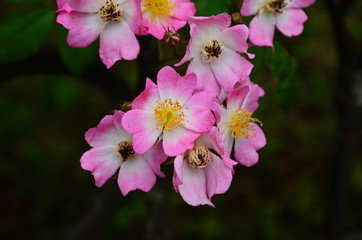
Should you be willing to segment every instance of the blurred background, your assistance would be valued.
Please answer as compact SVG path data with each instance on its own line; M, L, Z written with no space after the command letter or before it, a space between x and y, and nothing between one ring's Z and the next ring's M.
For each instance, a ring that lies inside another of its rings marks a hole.
M251 47L250 51L256 54L251 79L266 90L255 116L263 122L263 129L267 138L267 145L259 151L260 162L251 168L236 165L234 178L230 188L225 194L213 196L214 209L208 206L190 207L172 188L173 164L166 164L161 167L168 177L161 179L150 193L133 191L126 198L122 196L113 179L102 188L98 189L90 172L81 169L79 161L82 154L90 148L84 139L84 133L125 101L130 101L144 89L144 81L147 76L155 80L155 75L162 66L176 64L184 54L186 43L181 43L176 50L150 37L140 37L141 53L136 61L119 61L108 71L98 57L98 40L86 49L74 49L67 46L66 39L67 31L56 23L56 2L47 0L0 0L0 185L0 239L362 239L362 131L361 127L362 85L361 52L362 40L362 1L319 1L305 10L309 17L302 35L288 39L277 31L275 35L275 52L269 48ZM240 10L241 1L196 0L197 15L204 16L226 12L231 14ZM249 23L250 19L234 15L235 23ZM187 42L189 28L179 32ZM182 74L186 71L184 66L176 69Z

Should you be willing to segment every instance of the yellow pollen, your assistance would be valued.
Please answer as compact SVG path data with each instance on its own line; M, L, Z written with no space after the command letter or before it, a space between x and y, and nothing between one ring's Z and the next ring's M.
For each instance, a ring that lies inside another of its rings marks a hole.
M184 118L186 116L182 110L182 107L177 100L173 101L169 98L167 98L161 102L157 101L157 105L155 109L154 110L154 114L155 118L157 121L156 129L162 128L165 131L172 131L172 129L177 129L179 125L181 126L185 126L184 122L188 122L189 121Z
M253 126L249 123L259 123L261 127L263 125L262 124L257 118L253 118L252 116L253 112L248 112L247 109L236 109L238 110L234 111L229 122L229 126L231 131L231 136L239 141L240 137L248 138L256 137L256 133L252 127Z
M151 13L152 17L152 22L157 22L157 17L161 20L168 18L172 16L174 16L176 15L170 12L176 7L180 4L174 4L172 0L144 0L144 5L143 5L145 9L143 12L145 12L145 10L147 10Z

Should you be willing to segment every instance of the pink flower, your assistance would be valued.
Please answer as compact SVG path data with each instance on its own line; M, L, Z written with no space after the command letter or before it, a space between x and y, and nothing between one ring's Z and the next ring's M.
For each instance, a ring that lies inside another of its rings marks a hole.
M195 4L188 0L141 0L141 8L143 16L143 24L148 28L147 33L152 35L159 39L163 38L167 30L176 31L186 25L186 19L191 16L194 16L196 11Z
M164 153L161 147L152 148L142 156L135 153L132 146L132 136L122 128L121 124L124 113L121 111L117 111L112 115L108 115L104 117L96 128L92 128L87 131L85 135L86 140L93 148L83 154L80 161L83 169L91 171L95 179L96 186L100 187L116 173L119 168L118 179L118 184L121 191L124 196L131 190L140 189L147 192L153 187L156 181L156 176L165 177L160 168L160 164L164 162L167 157Z
M194 140L203 133L210 130L215 121L211 111L212 99L213 98L211 93L204 91L193 94L196 84L196 78L195 74L189 74L182 77L171 67L166 66L160 70L157 76L157 86L149 79L147 79L146 88L132 103L132 110L125 113L122 124L126 131L130 132L133 136L134 149L136 153L142 154L151 148L157 139L162 140L165 153L169 156L175 156L184 152L194 147Z
M225 152L230 157L234 145L234 155L236 160L241 164L245 166L252 166L258 162L258 155L256 151L265 146L266 142L264 134L256 122L261 124L259 120L252 117L253 113L258 107L258 98L263 95L264 91L257 85L250 82L246 85L233 90L229 95L227 99L227 109L223 108L220 104L214 106L216 117L218 122L217 125L220 131L223 140Z
M214 207L211 201L211 197L215 194L221 194L227 191L231 184L233 172L233 167L236 163L227 157L224 153L219 133L217 128L213 127L211 131L203 134L195 140L195 147L175 157L174 167L173 184L176 191L180 193L183 199L189 204L193 206L204 204L207 204Z
M57 22L61 24L69 30L67 41L70 46L81 48L86 47L100 37L100 47L99 54L103 63L109 68L117 61L123 59L132 60L137 58L140 48L134 33L141 34L145 31L142 25L142 18L139 4L139 0L58 0L58 6L64 6L59 8L58 13Z
M198 81L195 89L202 90L206 90L211 92L217 97L220 93L222 87L228 94L234 87L235 83L249 76L253 65L238 53L247 53L248 45L246 42L249 33L248 28L244 25L237 25L230 28L231 20L230 15L224 13L216 16L206 17L192 17L188 19L190 26L190 40L185 55L181 61L174 66L179 66L188 60L191 60L186 73L194 72L197 76ZM251 57L254 55L248 55Z
M315 0L245 0L240 11L242 16L256 15L250 23L250 39L255 45L262 46L273 46L273 39L275 26L285 35L289 37L301 34L303 30L303 23L307 20L307 16L301 8L307 7L315 2Z

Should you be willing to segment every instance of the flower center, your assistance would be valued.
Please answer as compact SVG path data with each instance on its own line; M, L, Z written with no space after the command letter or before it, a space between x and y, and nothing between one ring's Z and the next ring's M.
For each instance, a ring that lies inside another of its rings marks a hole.
M286 0L270 0L272 1L268 1L264 7L265 11L270 12L275 14L279 14L283 13L283 11L285 7L287 4L285 1Z
M119 22L121 19L122 12L122 8L121 4L118 4L113 1L115 0L107 0L102 6L98 12L98 15L103 19L108 22Z
M179 125L184 126L185 126L184 121L189 122L183 118L186 116L182 110L182 107L177 100L173 101L169 98L167 98L161 102L157 101L157 105L155 109L154 110L154 114L155 118L158 122L156 126L156 129L160 129L158 128L161 127L166 131L172 131L172 129L176 129ZM187 106L186 109L188 109Z
M205 62L211 62L218 59L223 50L224 46L220 41L216 40L207 40L201 49L201 52L202 58L204 61Z
M165 18L168 18L175 15L171 13L172 9L173 9L180 4L176 4L172 3L172 0L144 0L144 4L143 6L151 13L153 22L156 22L155 18L159 17L161 20Z
M247 109L236 109L238 110L234 111L229 122L230 129L231 131L231 135L233 138L240 139L240 137L249 138L255 137L257 135L256 134L250 123L254 123L256 122L260 124L262 127L262 123L256 118L252 117L253 112L248 112Z
M119 143L116 149L117 153L122 157L122 162L123 162L132 157L136 154L135 153L132 146L132 142L127 141L123 141Z
M186 158L187 163L192 167L195 168L204 168L207 166L211 159L211 155L209 150L206 147L202 146L197 146L190 150L188 150L188 155Z

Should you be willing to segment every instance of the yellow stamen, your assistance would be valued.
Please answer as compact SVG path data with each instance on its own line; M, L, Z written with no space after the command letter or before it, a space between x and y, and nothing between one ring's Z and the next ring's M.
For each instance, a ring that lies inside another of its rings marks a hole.
M144 13L146 9L147 10L151 13L152 17L152 22L157 22L157 17L161 20L166 19L164 18L169 18L176 15L172 13L172 11L175 7L179 5L180 4L174 4L172 0L144 0L144 6L145 10L143 11Z
M179 125L181 126L185 126L184 122L188 122L189 121L184 119L185 115L183 111L182 112L182 107L177 100L173 101L169 98L167 98L161 102L157 101L157 105L155 109L154 110L154 114L155 118L158 122L157 121L157 126L156 130L162 127L164 131L172 131L172 129L177 129Z
M247 109L242 108L244 109L238 109L234 111L231 117L229 122L229 126L231 131L231 136L239 141L240 137L248 138L251 138L256 136L256 132L255 131L250 123L259 123L261 127L262 126L262 122L260 122L257 118L253 118L252 116L253 112L248 112Z

